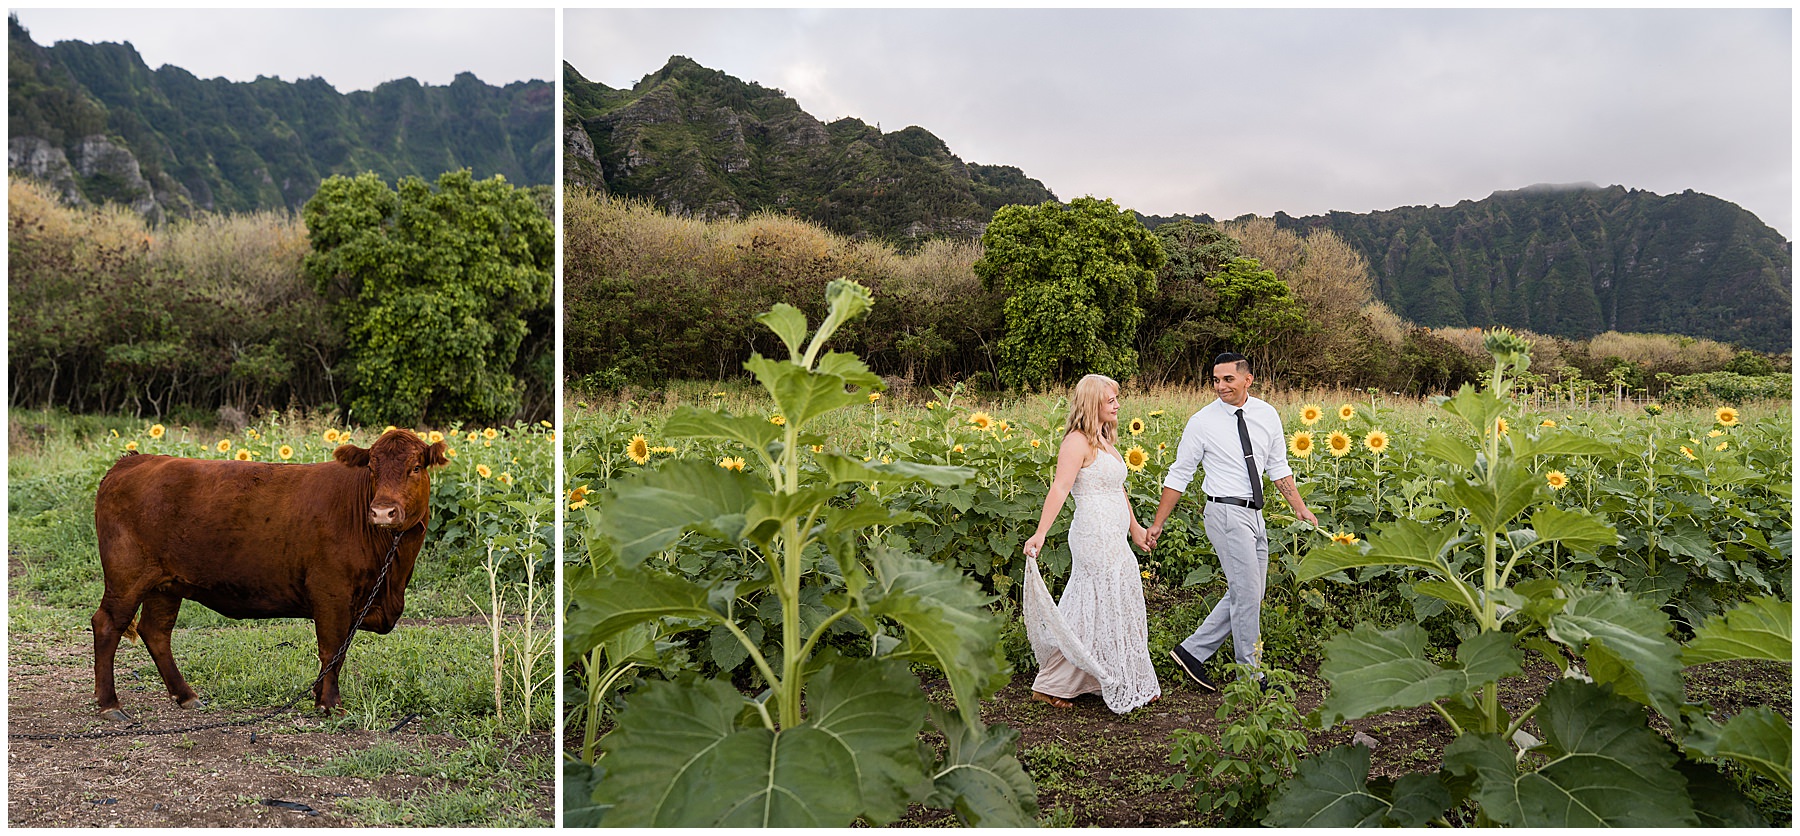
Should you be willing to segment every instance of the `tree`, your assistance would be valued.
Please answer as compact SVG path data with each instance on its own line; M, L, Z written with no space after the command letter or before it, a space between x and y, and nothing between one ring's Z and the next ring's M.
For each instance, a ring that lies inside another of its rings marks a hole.
M1013 387L1069 381L1086 373L1100 373L1124 380L1137 372L1136 330L1144 315L1142 305L1156 289L1155 271L1167 261L1160 243L1132 214L1108 200L1084 197L1065 205L1050 200L1034 207L1010 206L999 209L982 237L985 255L973 265L985 288L1002 290L1007 331L998 346L1001 381Z
M1146 314L1139 331L1138 343L1144 376L1153 382L1184 379L1194 381L1202 380L1211 367L1209 360L1225 340L1217 318L1218 304L1217 294L1204 280L1240 254L1239 242L1216 227L1185 219L1160 225L1154 231L1168 259L1157 274L1157 288L1145 304Z
M375 174L328 177L302 211L313 249L304 266L321 291L333 300L345 330L349 417L365 424L504 420L519 408L523 387L513 370L531 318L548 323L555 244L553 227L527 191L515 188L499 176L477 182L467 169L440 175L435 191L419 177L406 177L392 190Z
M1252 371L1272 369L1273 358L1269 349L1290 332L1304 329L1307 323L1303 309L1281 278L1253 259L1234 258L1204 280L1217 299L1218 332L1251 361Z

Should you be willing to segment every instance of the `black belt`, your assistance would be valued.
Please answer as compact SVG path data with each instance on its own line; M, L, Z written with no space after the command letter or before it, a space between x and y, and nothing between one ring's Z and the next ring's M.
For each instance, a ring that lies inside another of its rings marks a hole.
M1252 500L1234 497L1214 497L1209 495L1205 497L1208 502L1231 505L1248 508L1255 510L1261 510L1260 506Z

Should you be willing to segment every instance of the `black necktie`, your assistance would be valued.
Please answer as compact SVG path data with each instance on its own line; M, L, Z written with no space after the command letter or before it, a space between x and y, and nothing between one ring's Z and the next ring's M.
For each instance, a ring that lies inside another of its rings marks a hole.
M1259 510L1264 506L1264 495L1262 487L1262 479L1257 467L1243 409L1236 409L1238 434L1243 448L1245 463L1252 486L1254 507Z

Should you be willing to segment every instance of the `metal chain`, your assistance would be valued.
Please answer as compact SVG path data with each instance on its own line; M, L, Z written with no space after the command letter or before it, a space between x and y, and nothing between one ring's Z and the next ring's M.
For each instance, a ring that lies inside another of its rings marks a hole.
M369 598L354 619L348 634L330 662L323 666L311 684L279 708L260 716L230 721L221 721L178 728L149 730L138 728L116 729L82 733L11 733L8 738L33 741L54 740L95 739L117 737L158 736L253 724L265 721L290 711L307 693L315 691L329 671L336 669L343 661L359 627L379 597L397 553L403 532L396 532Z

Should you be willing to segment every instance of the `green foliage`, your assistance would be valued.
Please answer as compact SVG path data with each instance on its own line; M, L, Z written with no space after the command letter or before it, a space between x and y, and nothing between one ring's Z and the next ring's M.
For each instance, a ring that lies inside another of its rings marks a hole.
M570 658L607 659L588 663L583 692L602 695L632 656L649 649L642 639L620 642L635 630L667 635L709 629L712 656L723 673L748 662L764 690L761 698L747 699L729 679L699 679L690 671L636 687L589 767L569 766L575 782L593 787L585 818L625 826L843 826L860 817L877 825L893 820L915 801L953 808L966 823L1028 824L1035 813L1035 792L1011 753L1016 736L981 724L976 704L1006 681L988 596L954 569L888 548L872 537L882 528L918 518L884 505L883 491L918 483L953 488L972 474L965 468L909 462L865 461L823 451L810 425L853 404L867 404L881 383L854 354L823 351L827 340L874 303L866 288L842 279L828 285L826 317L809 341L805 314L779 303L757 319L774 333L789 359L775 361L754 353L746 363L772 399L780 421L681 407L663 429L669 436L726 440L743 451L736 467L680 460L612 482L585 513L588 566L571 566L564 644ZM950 743L942 759L917 744L928 711L911 664L934 667L948 677L956 713L934 712L932 721ZM650 455L645 439L633 438L625 453L640 463ZM708 543L704 552L671 549L679 543ZM591 697L584 707L591 725L601 706ZM842 655L835 647L853 640L857 655Z
M534 359L521 354L534 322L543 322L551 301L554 231L531 197L498 177L478 182L465 170L441 175L434 190L418 177L408 177L391 190L375 174L329 178L303 210L313 247L305 268L345 321L349 416L373 424L502 419L520 409L526 388L522 373Z
M1155 290L1155 272L1167 260L1157 239L1146 231L1133 214L1108 200L1082 197L1065 206L1052 201L1032 207L1014 206L999 210L983 235L984 255L973 267L985 287L1005 294L1006 332L998 347L1001 380L1012 386L1039 386L1070 381L1092 372L1123 380L1137 372L1136 334L1145 302Z
M1748 376L1730 371L1718 371L1705 373L1678 376L1671 379L1662 399L1671 404L1688 404L1741 403L1759 400L1779 400L1791 397L1793 390L1792 373L1770 374L1759 376Z
M1200 813L1223 811L1229 826L1250 826L1260 819L1279 784L1293 774L1307 750L1306 736L1298 730L1301 718L1294 705L1293 673L1276 668L1256 669L1234 663L1226 665L1228 677L1214 719L1230 721L1217 739L1187 730L1176 730L1169 762L1185 769L1185 775L1173 777L1172 783L1190 783ZM1256 679L1252 674L1261 673L1265 680Z

